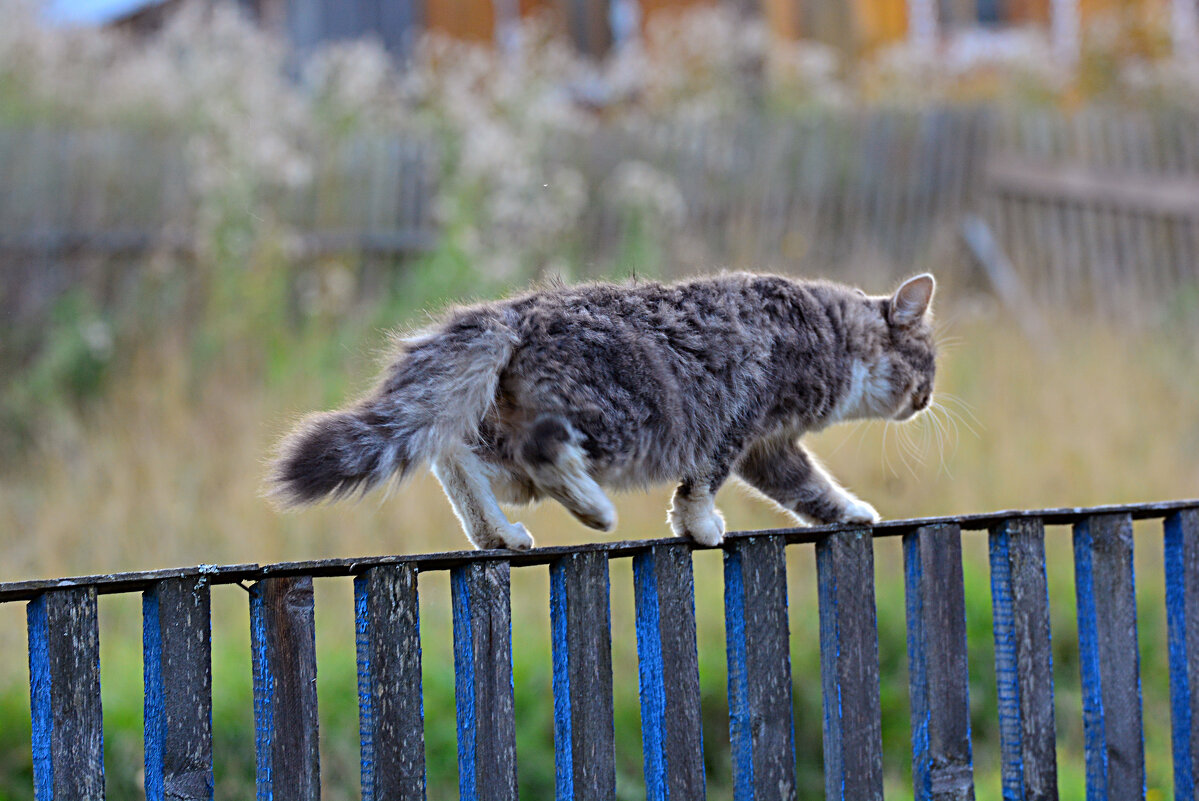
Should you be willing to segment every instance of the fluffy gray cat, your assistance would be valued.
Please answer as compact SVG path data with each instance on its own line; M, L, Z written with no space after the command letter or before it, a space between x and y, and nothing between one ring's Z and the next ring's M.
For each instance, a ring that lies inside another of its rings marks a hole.
M929 312L936 282L928 273L909 279L890 296L872 297L850 286L765 275L731 274L673 284L564 286L451 311L438 326L400 342L400 349L375 391L345 410L311 415L281 443L272 473L273 492L284 505L304 504L366 490L429 462L472 543L479 548L528 549L534 541L522 524L508 522L498 503L524 504L553 497L586 525L607 532L617 523L615 509L601 487L630 488L665 482L678 483L668 518L674 532L708 546L720 544L725 528L713 496L732 473L800 519L818 523L877 521L876 510L838 485L799 443L802 435L840 421L865 418L907 420L930 405L935 369L935 347Z

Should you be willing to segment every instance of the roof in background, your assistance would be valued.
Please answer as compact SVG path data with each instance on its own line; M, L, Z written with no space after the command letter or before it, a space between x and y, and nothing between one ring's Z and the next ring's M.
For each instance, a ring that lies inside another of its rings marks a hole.
M159 4L165 0L46 0L43 5L42 16L48 23L55 25L102 25L124 17L132 13L147 7Z

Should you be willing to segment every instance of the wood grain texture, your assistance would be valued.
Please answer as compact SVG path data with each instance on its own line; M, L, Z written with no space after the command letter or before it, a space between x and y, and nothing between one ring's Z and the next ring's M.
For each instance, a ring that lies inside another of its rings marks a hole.
M1196 797L1195 782L1199 772L1199 510L1188 510L1169 516L1165 522L1165 571L1170 673L1171 706L1175 796L1178 801L1194 801Z
M608 562L606 555L595 552L568 556L551 565L551 622L555 724L555 759L557 798L563 801L607 801L615 796L616 789Z
M648 801L687 800L702 801L706 797L696 631L693 568L689 544L683 542L655 547L633 559L645 782Z
M830 801L883 801L883 770L877 620L874 589L873 544L869 529L835 534L816 544L824 718L824 755L826 798Z
M103 738L99 664L99 641L96 594L95 588L73 588L41 594L27 605L31 690L32 742L35 797L39 800L101 801L104 797Z
M212 801L214 790L212 747L212 703L210 589L202 577L163 580L143 594L143 624L145 783L147 801Z
M906 601L913 754L913 781L915 798L937 801L971 801L974 797L972 754L970 735L967 652L960 530L957 524L922 527L904 537L905 597Z
M1087 779L1088 801L1130 801L1145 796L1145 779L1136 620L1132 519L1126 515L1103 515L1091 517L1074 526L1074 547Z
M514 801L518 795L517 784L514 698L512 672L510 591L510 568L507 561L487 561L460 566L451 571L453 614L460 798L482 801Z
M992 527L989 537L993 618L1004 801L1054 801L1058 798L1051 640L1043 526L1037 519L1012 520Z
M257 762L257 798L261 801L320 801L320 785L313 587L311 576L266 579L252 586L250 592L251 641Z
M777 537L755 537L725 542L725 603L730 721L735 801L794 800L796 794L786 575L784 543Z
M417 571L411 564L371 568L354 580L355 598L360 724L362 797L364 801L424 801L426 790L424 728Z

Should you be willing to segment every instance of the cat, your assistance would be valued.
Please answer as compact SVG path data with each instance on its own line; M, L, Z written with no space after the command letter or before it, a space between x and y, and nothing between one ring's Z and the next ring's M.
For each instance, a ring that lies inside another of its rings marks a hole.
M937 357L930 316L936 280L928 273L909 278L890 296L873 297L844 284L735 273L671 284L649 283L561 286L450 311L439 325L399 341L399 351L374 391L345 410L311 415L281 442L271 471L272 493L285 508L366 491L391 477L402 478L423 463L430 463L470 541L478 548L529 549L534 541L522 524L509 522L498 503L521 505L552 497L588 527L608 532L616 525L616 511L602 488L632 488L667 482L678 483L667 518L674 533L706 546L720 545L726 528L713 496L732 473L805 523L871 523L880 519L874 508L839 486L799 442L802 435L841 421L866 418L907 420L930 406Z

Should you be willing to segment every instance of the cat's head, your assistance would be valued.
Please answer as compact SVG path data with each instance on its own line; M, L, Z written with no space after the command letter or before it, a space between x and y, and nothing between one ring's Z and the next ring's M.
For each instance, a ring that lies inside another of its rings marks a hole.
M843 418L862 417L879 417L900 421L907 420L927 408L932 401L935 372L936 349L931 317L931 307L936 282L931 274L926 273L908 279L891 296L877 297L861 296L857 324L859 342L854 355L853 376L848 394L843 403Z

